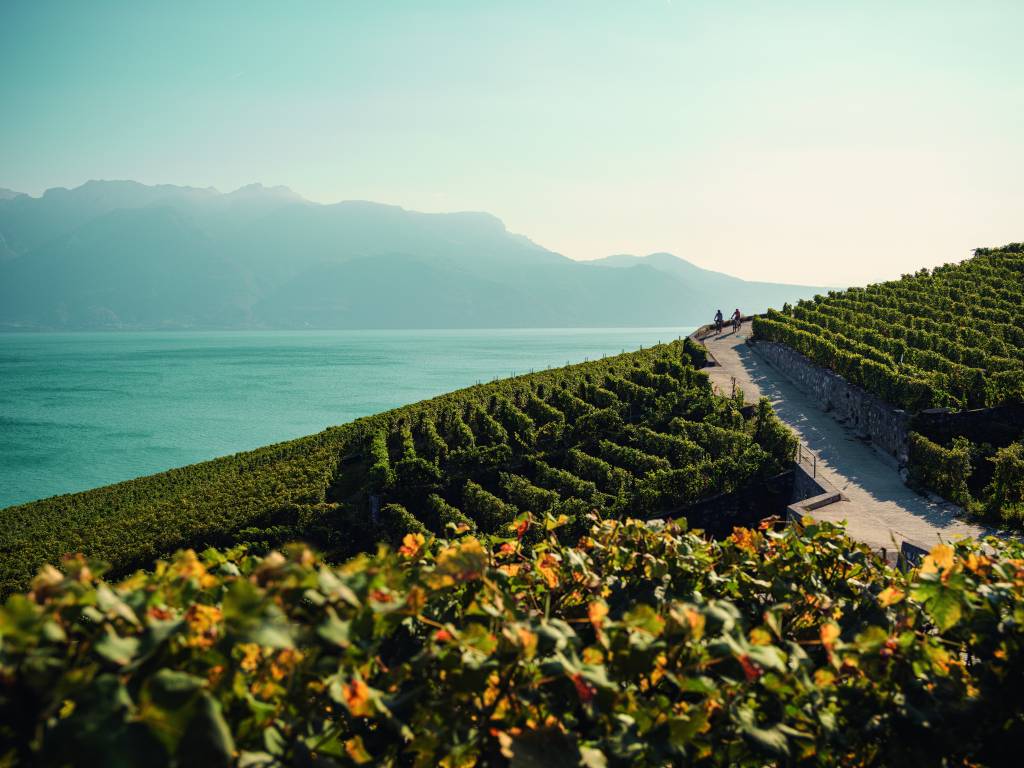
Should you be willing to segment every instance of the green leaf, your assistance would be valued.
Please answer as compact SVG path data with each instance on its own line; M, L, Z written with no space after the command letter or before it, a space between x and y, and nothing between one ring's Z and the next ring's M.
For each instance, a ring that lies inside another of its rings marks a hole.
M678 749L691 741L708 720L706 710L693 708L688 718L675 717L670 719L668 724L669 732L669 739L672 745Z
M789 754L789 744L786 736L778 727L764 728L757 725L754 712L747 707L738 711L740 731L744 738L752 745L775 756L786 758Z
M872 625L855 637L855 644L862 653L872 653L876 651L884 645L888 639L888 633L881 627Z
M959 592L944 587L936 592L934 596L925 603L926 609L940 631L944 631L955 625L961 619L962 611L959 599Z
M159 649L168 639L186 626L185 621L181 619L176 619L161 621L150 619L147 623L146 629L140 639L140 646L133 667L137 667Z
M515 736L503 734L501 738L501 750L503 755L509 759L510 768L562 768L569 765L580 765L582 758L581 752L574 744L571 736L556 729L552 728L540 730L525 730Z
M220 703L204 692L198 700L193 717L188 723L177 752L179 764L184 766L199 765L215 767L231 765L235 746L231 733L223 717Z
M112 613L135 626L139 626L140 623L134 611L111 590L105 583L101 583L97 588L96 593L97 605L100 610L108 614Z
M590 768L607 768L608 763L605 754L600 750L594 747L581 745L579 749L581 757L580 765Z
M177 709L187 705L192 701L197 692L203 688L205 682L202 678L177 671L168 669L160 669L148 680L144 689L152 703L165 709Z
M329 607L326 611L327 616L325 620L317 629L317 634L326 641L334 645L342 647L348 647L350 643L350 622L340 620L333 608Z
M139 640L134 637L119 637L111 626L106 626L106 632L96 643L94 647L97 653L106 659L116 664L123 666L130 664L139 648Z
M266 766L274 766L279 764L274 756L266 752L247 751L243 750L240 754L238 761L238 768L262 768Z
M161 669L146 681L141 692L139 717L162 742L170 754L175 753L188 724L193 716L194 705L204 684L203 679L185 673L167 669Z
M277 648L291 648L294 644L290 634L287 621L279 608L267 599L256 586L246 580L237 580L230 585L224 597L222 608L225 622L232 632L244 639L262 646Z
M635 607L623 615L623 622L629 627L640 630L656 637L660 635L664 627L665 623L664 619L658 615L656 611L648 605L642 604Z
M263 736L264 745L267 751L271 754L277 756L283 755L286 749L287 745L285 738L276 727L272 726L264 729Z

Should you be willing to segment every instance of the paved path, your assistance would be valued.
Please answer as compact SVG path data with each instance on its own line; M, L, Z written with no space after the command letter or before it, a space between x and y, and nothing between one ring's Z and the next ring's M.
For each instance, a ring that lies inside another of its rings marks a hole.
M845 500L813 512L816 519L846 520L850 536L877 548L897 548L904 540L928 550L940 540L995 534L995 530L966 522L958 516L959 508L947 503L934 501L911 490L901 480L895 460L882 454L819 408L813 397L804 393L779 371L771 366L745 343L750 333L750 323L744 323L737 334L730 331L704 339L705 345L720 365L705 370L718 390L729 395L734 384L743 390L747 402L755 402L763 395L768 397L780 418L798 433L804 445L817 460L817 473L843 494Z

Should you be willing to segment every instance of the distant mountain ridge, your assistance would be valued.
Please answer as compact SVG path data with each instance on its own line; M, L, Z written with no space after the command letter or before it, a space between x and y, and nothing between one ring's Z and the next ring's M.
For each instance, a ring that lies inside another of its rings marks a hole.
M716 308L758 311L819 292L820 288L749 282L700 268L669 254L609 257L591 262L576 262L509 231L496 216L474 212L426 214L377 203L354 201L326 205L310 202L285 187L247 186L228 194L205 188L142 184L131 181L90 181L75 189L53 188L39 197L0 194L0 330L251 328L404 328L680 326L706 322Z
M614 255L589 262L596 266L626 268L644 265L673 276L685 284L699 284L708 295L719 297L720 307L727 316L737 307L745 313L760 312L765 306L778 307L787 302L792 302L794 294L803 297L809 289L812 294L829 290L824 287L810 288L806 286L758 281L749 281L734 277L725 273L701 268L670 253L658 252L643 257L623 254Z

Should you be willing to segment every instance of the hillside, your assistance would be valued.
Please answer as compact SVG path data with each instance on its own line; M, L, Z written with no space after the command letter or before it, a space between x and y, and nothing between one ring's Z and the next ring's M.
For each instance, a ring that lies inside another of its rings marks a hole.
M884 400L913 414L937 407L972 415L952 421L941 438L924 434L922 417L910 422L918 431L910 435L910 479L982 515L1018 526L1024 524L1024 354L1024 245L1013 244L997 249L978 249L972 259L906 275L901 279L816 297L754 319L754 333L758 338L783 343Z
M740 411L736 402L713 395L707 378L693 366L702 362L702 349L686 341L474 387L347 424L310 437L77 494L56 497L0 510L0 593L24 586L42 563L58 561L65 552L81 551L112 563L117 571L145 564L177 548L247 542L265 548L299 537L338 557L372 547L378 538L401 539L401 533L428 528L442 533L448 521L461 520L490 533L522 511L555 511L574 519L594 508L615 516L664 514L715 494L745 488L786 467L796 445L765 404L753 413ZM380 499L379 512L371 513L371 495Z
M745 316L763 312L768 307L779 307L785 303L794 301L793 296L810 297L808 290L824 292L828 289L785 284L742 280L723 273L701 268L670 253L663 252L640 256L621 254L595 260L588 263L598 266L626 269L640 267L647 267L671 276L683 284L700 286L702 294L716 299L715 309L720 308L727 317L735 308L740 308ZM707 322L702 318L701 323Z
M507 230L499 219L484 213L425 214L368 202L310 203L284 187L249 186L224 195L214 190L166 185L148 186L129 181L92 181L74 189L51 189L40 197L0 195L0 329L550 327L683 326L704 323L717 307L741 302L746 312L813 295L815 287L757 285L693 267L680 259L641 261L613 271L563 257Z

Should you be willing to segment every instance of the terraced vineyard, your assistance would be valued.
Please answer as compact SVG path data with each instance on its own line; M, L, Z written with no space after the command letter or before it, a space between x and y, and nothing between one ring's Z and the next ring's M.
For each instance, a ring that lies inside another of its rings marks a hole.
M246 544L260 552L289 540L304 539L337 559L370 548L381 538L397 542L408 532L447 532L451 524L493 533L522 513L550 513L572 521L595 509L612 516L649 516L682 510L700 499L745 488L783 469L791 459L796 442L764 402L744 415L739 402L715 396L702 372L703 350L686 340L628 354L478 386L357 421L308 438L84 493L50 499L4 510L0 539L0 589L7 591L25 585L39 566L76 550L112 563L116 571L146 564L177 547Z
M905 276L900 280L830 293L754 319L754 332L757 338L783 343L892 404L913 413L938 406L956 410L1020 406L1024 401L1024 244L1013 244L997 249L978 249L972 259ZM1024 474L1016 457L1021 449L1013 444L937 444L919 434L911 437L911 471L919 482L981 513L1019 523L1024 515ZM1004 468L1001 481L992 465Z

